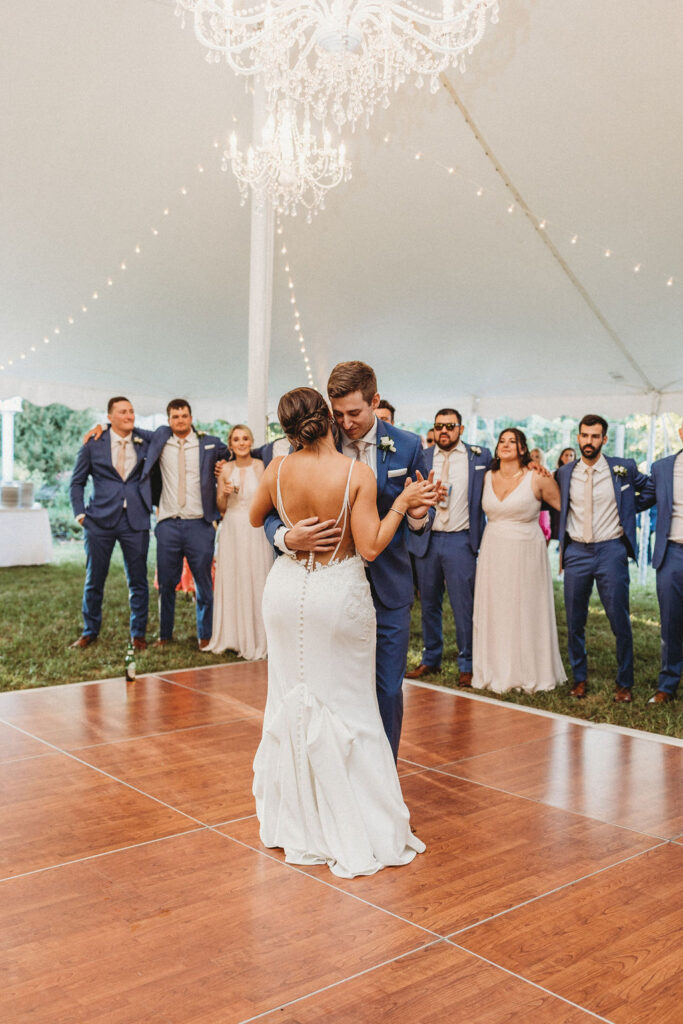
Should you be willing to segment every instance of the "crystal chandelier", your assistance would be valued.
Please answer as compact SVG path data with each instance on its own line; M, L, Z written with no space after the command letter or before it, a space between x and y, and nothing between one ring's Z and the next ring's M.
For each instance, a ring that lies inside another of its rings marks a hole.
M238 149L237 137L233 133L223 155L222 169L227 170L229 160L237 180L243 206L251 188L257 204L261 204L266 196L271 200L277 213L295 215L299 204L306 209L308 222L319 209L324 209L326 193L340 183L351 178L351 165L347 162L344 143L334 144L328 129L312 128L309 111L305 109L300 128L295 107L286 100L269 114L263 129L261 144L249 147L246 156Z
M390 96L412 75L418 88L428 79L432 93L439 89L439 75L451 67L464 68L465 54L470 54L483 37L489 14L492 24L498 19L498 0L434 0L432 9L421 7L408 0L267 0L253 7L238 8L232 0L177 0L176 14L184 20L186 11L193 15L196 38L207 49L207 61L225 60L238 75L261 76L271 111L283 97L307 106L315 119L341 127L364 119L367 124L376 106L389 106Z

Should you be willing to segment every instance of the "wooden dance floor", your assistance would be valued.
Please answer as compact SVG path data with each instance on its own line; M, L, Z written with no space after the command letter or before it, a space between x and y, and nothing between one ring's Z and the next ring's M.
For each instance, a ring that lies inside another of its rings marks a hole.
M337 879L325 868L298 869L260 846L251 791L251 762L259 739L266 688L266 665L256 662L143 677L133 684L115 680L0 694L0 1020L5 1024L218 1024L256 1020L286 1024L389 1022L393 1024L583 1024L597 1019L621 1024L681 1022L683 830L681 744L593 727L435 688L407 684L400 767L405 798L427 851L409 866L350 881Z

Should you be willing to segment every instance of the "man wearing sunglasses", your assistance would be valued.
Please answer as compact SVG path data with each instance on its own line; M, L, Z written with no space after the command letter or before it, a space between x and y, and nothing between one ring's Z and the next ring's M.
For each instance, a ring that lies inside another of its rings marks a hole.
M422 608L423 653L420 667L406 674L408 678L416 679L440 670L443 646L442 605L446 585L455 619L460 687L472 687L472 622L476 559L484 523L481 504L484 478L492 458L489 449L465 444L461 439L463 428L460 412L451 408L445 408L436 413L434 425L435 445L425 450L424 459L428 471L434 469L434 479L440 480L446 492L438 506L431 531L422 535L410 534L409 547L415 557Z

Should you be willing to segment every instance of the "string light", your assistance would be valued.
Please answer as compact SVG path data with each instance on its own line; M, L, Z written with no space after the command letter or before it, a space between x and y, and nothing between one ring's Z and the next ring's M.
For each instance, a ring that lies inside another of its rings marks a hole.
M294 277L287 254L287 246L283 244L280 251L283 258L282 263L284 273L287 275L287 285L290 296L290 303L293 307L294 323L294 329L307 377L307 382L310 387L316 387L313 376L310 362L304 342L304 337L300 320L300 312L297 305L296 300ZM278 226L280 229L282 225L278 217ZM282 234L284 232L280 231L278 233Z

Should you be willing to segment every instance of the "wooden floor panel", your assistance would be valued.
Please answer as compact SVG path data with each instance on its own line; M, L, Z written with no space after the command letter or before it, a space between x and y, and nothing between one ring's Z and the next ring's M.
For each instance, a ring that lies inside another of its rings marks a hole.
M8 763L0 767L0 878L18 874L196 828L196 823L188 818L74 760L65 754L54 754Z
M262 724L260 717L90 748L79 752L79 756L86 761L207 824L212 824L254 814L252 761L261 736Z
M401 785L416 833L427 844L427 852L417 857L409 867L386 869L373 876L348 880L333 878L325 867L308 867L304 870L413 922L442 935L447 935L655 845L657 840L432 772L406 776ZM262 850L256 818L220 826L220 831ZM280 859L282 851L271 851Z
M507 751L495 752L443 767L444 771L562 808L666 838L671 838L680 832L683 825L683 747L634 737L626 734L571 725L569 729L517 747L512 758Z
M85 685L51 687L30 691L22 691L0 694L0 720L20 726L37 737L66 750L73 750L89 745L196 726L236 720L257 714L254 709L235 701L220 699L181 687L149 675L127 684L123 678Z
M204 668L185 670L164 676L168 681L175 682L215 696L227 697L240 702L262 713L265 708L267 689L267 661L236 663L226 666L208 666Z
M486 957L619 1024L679 1024L681 1017L681 950L683 946L683 909L681 904L679 871L683 873L683 849L670 842L637 858L457 936L458 944Z
M2 893L0 939L5 979L0 989L0 1019L15 1024L143 1024L171 1021L178 1024L232 1024L426 944L426 933L207 830L4 883Z
M551 737L567 729L570 724L562 719L528 714L511 707L497 706L492 703L477 701L450 691L438 691L422 687L404 685L404 720L400 746L400 757L430 767L510 747L536 739Z
M51 753L51 748L7 724L0 722L0 764L29 757L33 757Z
M495 1024L518 1022L525 1024L590 1024L595 1018L551 995L443 942L399 959L337 986L271 1013L262 1018L263 1024L354 1024L385 1021L391 1024Z

